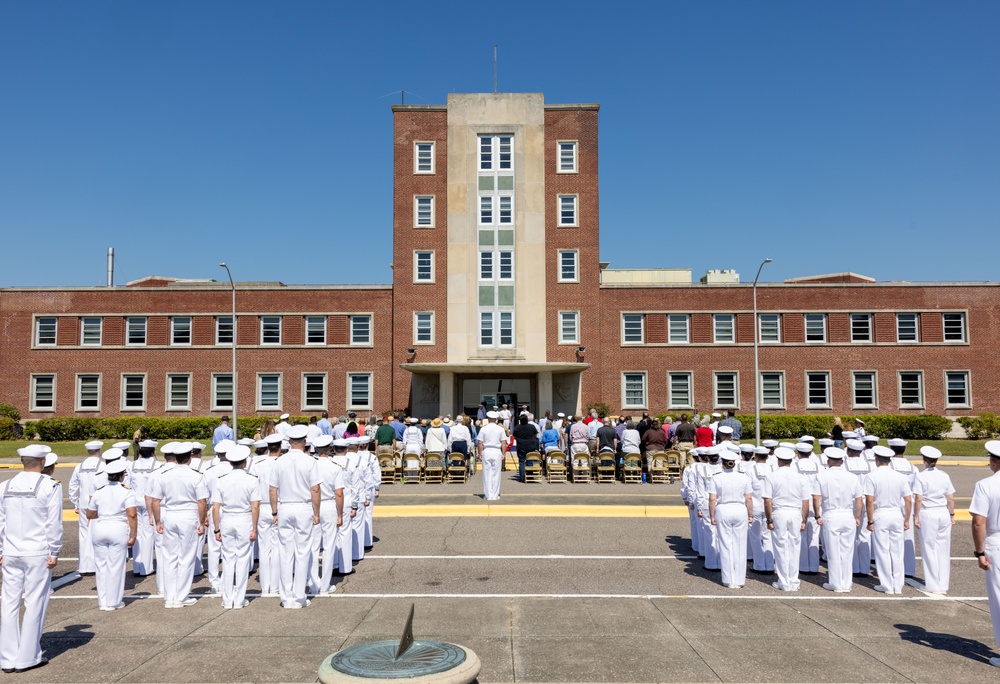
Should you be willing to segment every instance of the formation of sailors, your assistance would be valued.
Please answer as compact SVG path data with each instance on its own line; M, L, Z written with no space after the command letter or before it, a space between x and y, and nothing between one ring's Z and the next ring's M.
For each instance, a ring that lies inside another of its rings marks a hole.
M721 571L722 584L735 590L745 585L748 561L755 573L775 574L774 589L796 592L800 586L799 574L818 574L821 557L827 562L828 580L822 588L839 593L850 592L854 577L868 576L873 562L879 582L875 589L889 595L901 594L904 580L916 573L915 529L919 527L926 593L946 594L950 580L951 529L954 523L954 489L950 477L936 466L942 452L928 445L920 449L925 469L919 471L904 456L908 444L902 439L888 439L888 447L878 445L879 437L846 433L845 449L834 446L833 440L821 439L816 453L814 437L804 435L796 444L766 439L760 447L735 443L721 429L719 445L691 449L695 463L683 470L681 494L689 510L691 543L707 570Z

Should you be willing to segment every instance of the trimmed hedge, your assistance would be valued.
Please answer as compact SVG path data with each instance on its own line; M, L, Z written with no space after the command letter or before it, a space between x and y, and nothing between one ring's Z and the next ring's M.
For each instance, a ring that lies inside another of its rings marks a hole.
M932 440L943 439L945 434L950 431L952 423L951 419L935 415L892 415L885 414L860 416L865 422L865 432L885 438L898 437L903 439ZM816 415L770 414L761 414L761 437L777 439L796 439L801 436L808 435L818 438L826 437L833 428L833 417ZM743 438L754 439L755 416L740 414L735 417L743 423ZM679 419L679 414L661 414L657 416L661 422L669 415L675 420ZM841 418L845 424L856 420L855 416L845 416Z
M16 422L20 422L21 418L21 415L18 410L14 405L6 403L0 403L0 416L9 418Z
M0 419L0 440L11 440L18 439L20 436L18 428L21 426L11 418L3 415Z
M44 442L124 439L130 440L137 429L142 427L146 437L158 440L172 439L185 440L210 440L215 429L220 423L219 418L209 417L119 417L47 418L36 421L28 421L23 432L30 438L37 434L40 440ZM241 417L237 416L238 438L251 437L260 429L267 418L255 416ZM300 420L308 421L309 416L293 416L290 421Z
M1000 437L1000 416L994 413L984 412L978 416L968 417L962 417L958 419L958 423L965 429L968 438L974 440L991 439Z

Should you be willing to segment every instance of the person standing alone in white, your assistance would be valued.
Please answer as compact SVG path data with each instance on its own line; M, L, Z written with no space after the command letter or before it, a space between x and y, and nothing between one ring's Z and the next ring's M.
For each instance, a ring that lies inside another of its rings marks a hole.
M502 463L507 446L507 435L505 430L496 423L500 415L495 411L487 412L488 423L478 432L477 445L478 457L483 465L483 479L484 499L490 501L500 499L500 475Z
M923 446L920 450L924 461L925 469L917 474L913 518L914 526L920 530L920 536L925 589L929 593L946 595L950 582L950 562L952 527L955 521L954 502L955 489L948 474L938 469L937 464L942 452L931 446Z
M880 584L874 588L889 595L901 594L904 581L904 532L909 524L912 491L906 477L889 467L894 452L886 447L876 445L873 449L877 467L867 478L864 489L869 522L868 526L873 532L873 542L876 559L876 569Z
M122 483L127 467L124 457L110 462L105 466L109 483L96 490L86 508L86 517L93 522L91 534L95 554L96 570L96 586L100 611L112 611L125 607L123 600L128 549L135 544L137 532L137 504L134 492Z
M762 493L768 530L772 531L772 541L777 579L771 586L784 591L796 591L800 588L799 567L801 532L805 530L811 498L811 492L806 480L791 467L794 451L786 447L778 447L775 452L779 467L766 477Z
M850 592L853 579L853 559L857 529L860 524L863 499L863 490L857 477L842 466L847 453L838 447L827 447L823 453L827 457L828 469L819 471L816 480L814 494L814 508L821 511L816 520L819 525L827 560L829 582L823 584L824 589L840 593Z
M734 470L735 462L733 455L729 453L722 460L723 470L712 478L709 488L709 511L711 525L718 529L718 536L721 576L723 585L731 589L738 589L743 587L746 578L747 534L748 527L753 518L752 486L748 476Z

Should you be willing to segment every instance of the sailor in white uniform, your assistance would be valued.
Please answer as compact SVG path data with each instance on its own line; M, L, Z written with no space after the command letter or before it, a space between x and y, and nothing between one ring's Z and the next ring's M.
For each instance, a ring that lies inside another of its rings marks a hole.
M357 507L357 513L350 521L348 529L350 535L353 561L355 563L363 560L365 551L364 538L365 512L370 505L365 472L361 465L360 437L349 437L348 442L348 481L352 491L352 498Z
M912 493L916 495L916 487L917 469L904 456L907 444L905 440L897 438L888 440L888 446L895 454L890 463L893 470L902 474L907 480ZM910 518L904 532L904 553L903 557L904 573L905 577L913 577L916 571L915 538L913 522ZM913 509L913 499L911 495L911 513Z
M99 472L103 472L103 462L100 455L104 443L98 440L93 440L84 445L88 453L87 457L75 467L68 484L68 494L75 511L80 517L78 525L78 572L82 575L93 575L96 570L93 548L90 538L90 527L85 515L80 511L86 509L87 504L95 489L95 477Z
M180 443L171 441L164 444L161 448L161 453L164 458L164 464L149 475L144 495L149 525L153 528L154 540L154 558L157 571L156 576L157 590L160 595L164 595L164 562L162 552L163 534L157 529L152 510L152 500L151 493L153 489L153 483L163 474L170 469L178 466L174 456L174 449Z
M875 589L888 595L901 594L904 581L903 559L904 529L909 526L912 490L906 477L889 467L894 452L888 447L876 446L872 450L876 458L876 469L868 477L864 486L869 521L868 526L873 532L873 543L876 559L876 568L880 584Z
M233 470L233 466L227 457L227 453L238 445L231 440L223 439L218 442L214 449L216 455L212 464L205 468L203 472L208 490L210 503L212 502L216 484L219 478ZM207 542L207 549L206 566L211 595L219 595L222 590L222 582L220 574L220 565L222 550L221 540L214 532L206 534ZM207 518L202 524L208 529L217 529L218 525L210 525L212 521Z
M955 489L948 474L938 469L937 464L942 452L933 446L923 446L920 450L925 466L924 471L917 473L913 518L914 526L920 529L920 535L925 588L928 593L945 595L948 591L950 582L950 561L952 528L955 522L954 501Z
M336 539L336 545L334 551L334 566L339 568L338 573L342 575L348 575L353 573L353 544L350 529L351 520L358 514L358 504L354 497L354 491L349 470L348 447L348 439L340 438L333 441L333 455L330 460L341 470L344 502L342 520Z
M814 509L821 511L816 519L823 536L823 545L826 555L829 581L823 584L824 589L840 593L851 591L853 561L857 528L860 522L864 491L858 478L843 467L847 452L829 445L824 451L829 468L819 471L813 492Z
M506 431L496 423L500 415L495 411L488 411L487 416L488 421L479 431L477 438L477 453L483 469L483 477L484 499L490 501L499 499L500 493L501 468L508 444Z
M146 503L146 494L149 490L149 478L161 466L155 457L157 442L153 440L140 441L136 460L131 465L131 486L136 500L137 526L136 541L132 548L134 576L148 576L154 572L154 548L155 530L149 519L149 513Z
M268 452L265 456L255 458L251 465L250 472L256 476L260 492L260 512L257 529L258 567L258 579L262 595L267 596L278 595L280 586L280 562L278 550L278 533L270 503L270 473L281 454L281 449L283 438L280 433L274 433L265 437Z
M819 551L820 541L820 531L817 523L818 507L810 506L806 528L803 532L800 548L800 557L799 572L807 574L815 574L819 572L820 555ZM821 461L814 455L812 442L806 441L800 441L795 446L798 457L793 463L793 467L801 476L807 480L807 486L810 493L816 491L818 474L821 468Z
M862 513L855 540L855 545L852 563L852 575L856 577L868 576L870 572L872 554L871 545L871 532L867 525L867 507L862 505ZM859 439L850 438L845 440L845 450L847 457L844 463L845 469L856 477L863 489L867 477L875 468L862 455L864 444Z
M735 453L728 449L722 458L722 471L715 474L709 485L709 512L711 525L717 529L722 584L731 589L741 589L745 583L747 563L747 530L753 518L753 506L752 487L749 476L735 470Z
M811 490L806 479L791 467L795 452L791 449L779 446L774 452L780 466L766 478L762 493L768 527L771 533L777 579L771 586L784 591L796 591L800 588L799 569L801 534L805 530L811 501Z
M969 509L972 519L972 534L974 546L974 553L980 568L985 571L985 580L989 607L995 641L1000 646L1000 474L1000 440L991 440L984 445L989 457L989 467L993 474L976 483ZM989 661L992 666L1000 667L1000 657L993 656ZM7 596L6 586L3 596Z
M318 593L332 593L337 588L332 583L333 569L336 562L340 531L343 525L345 476L345 470L329 456L332 443L332 435L322 434L314 440L313 446L316 451L317 464L322 480L320 488L321 497L320 510L320 525L314 528L313 537L313 552L310 581ZM320 563L320 552L322 548L322 567Z
M762 446L754 448L755 461L751 466L748 474L750 478L753 495L753 520L750 525L749 542L753 563L753 571L760 573L774 573L774 556L771 538L771 533L768 529L765 515L763 497L764 485L767 478L774 469L767 462L771 452L768 448Z
M0 669L6 673L29 670L48 663L43 657L40 642L50 594L51 571L56 565L62 542L62 489L55 480L41 473L44 463L45 452L41 445L34 444L17 450L24 470L0 485L0 566L2 570L2 598L0 602ZM23 604L24 615L19 615Z
M95 553L96 571L96 585L99 607L103 611L113 611L125 607L123 600L125 584L125 574L128 557L128 549L134 547L137 531L137 503L135 493L123 483L127 468L127 463L124 458L111 460L106 466L107 483L96 490L87 505L86 516L91 522L91 535Z
M701 522L701 549L704 555L704 568L708 570L717 571L721 569L719 553L718 528L711 524L709 505L712 481L715 475L723 471L719 458L722 448L718 446L703 447L700 452L707 458L707 462L702 465L696 485L699 513L699 518Z
M694 459L694 463L682 469L680 494L688 509L690 539L693 551L700 556L699 545L699 527L694 486L694 479L700 459L698 449L692 449L689 455Z
M253 543L256 538L260 498L260 490L256 475L248 473L246 468L251 449L245 445L229 445L224 455L230 467L228 471L217 476L211 490L213 532L210 536L215 538L221 549L222 573L220 583L223 609L241 609L250 603L245 598L249 573L253 562Z

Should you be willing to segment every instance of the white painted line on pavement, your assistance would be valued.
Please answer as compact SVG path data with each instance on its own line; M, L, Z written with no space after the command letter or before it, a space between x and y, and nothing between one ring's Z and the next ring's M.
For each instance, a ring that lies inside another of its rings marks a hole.
M676 560L692 560L698 558L697 556L633 555L562 555L557 554L535 555L505 555L501 554L493 555L374 555L366 552L366 558L393 560L502 560L506 559L527 560Z

